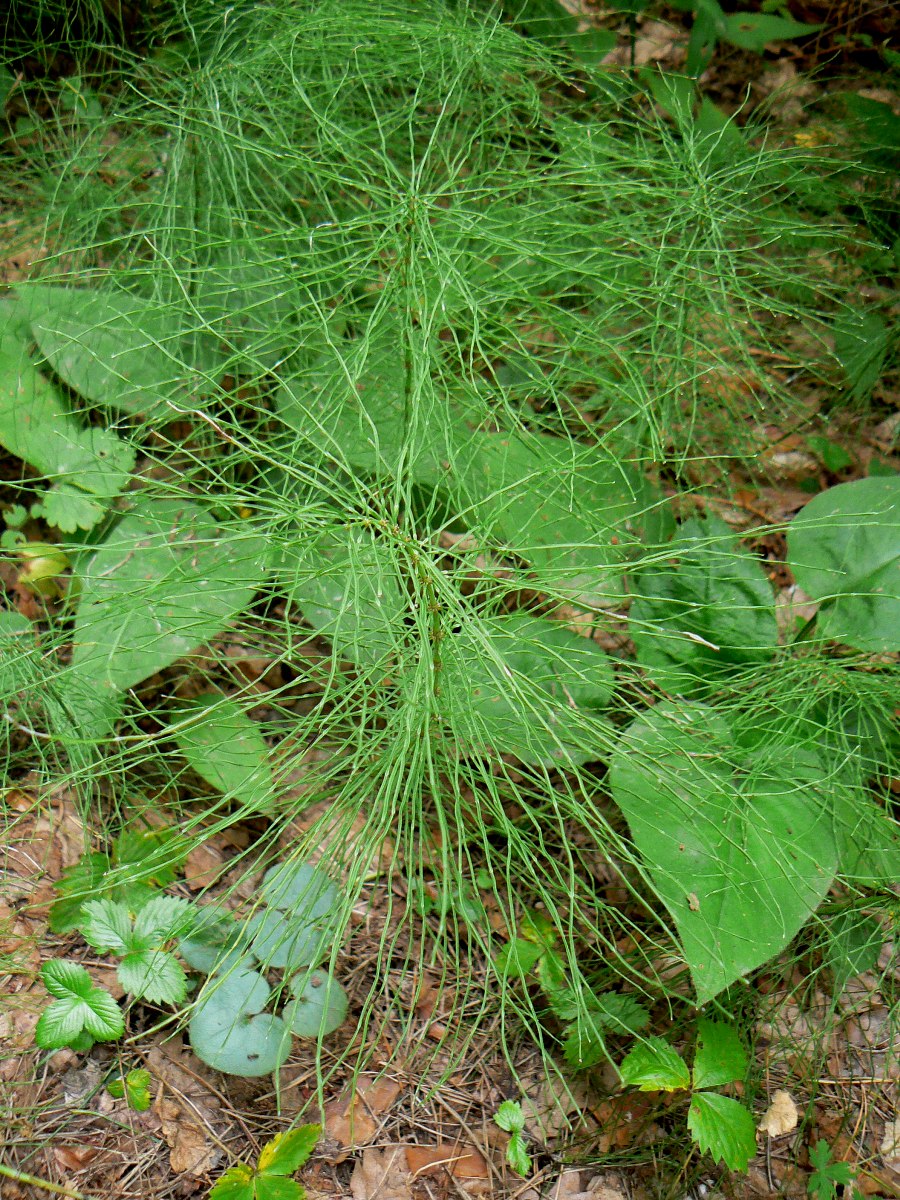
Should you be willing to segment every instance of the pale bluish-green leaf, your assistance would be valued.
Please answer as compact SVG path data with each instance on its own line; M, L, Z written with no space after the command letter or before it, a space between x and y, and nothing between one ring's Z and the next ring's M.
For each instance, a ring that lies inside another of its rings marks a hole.
M788 534L788 560L798 584L819 603L818 626L824 636L862 650L878 653L900 650L900 476L864 478L836 486L815 497L792 522Z
M639 1041L624 1059L619 1069L623 1086L633 1086L642 1091L671 1091L690 1088L690 1073L684 1060L672 1046L661 1037L653 1036Z
M328 972L318 970L299 975L291 981L291 991L295 999L286 1006L283 1015L292 1032L298 1036L307 1038L325 1036L337 1029L346 1020L349 1004L348 996L341 983Z
M600 755L605 744L603 727L594 714L609 702L614 682L611 660L596 643L573 632L557 622L515 613L468 624L442 642L442 688L455 732L467 747L499 753L512 753L524 761L580 763Z
M171 719L173 738L192 769L213 787L252 809L264 808L271 799L273 786L268 748L257 723L250 719L239 703L213 692L182 703Z
M730 529L718 518L687 520L669 546L673 558L638 571L634 587L637 594L630 610L629 632L635 644L638 659L658 685L666 691L690 695L706 685L715 685L742 665L767 661L775 652L778 638L772 590L756 557L738 549Z
M613 797L623 811L653 887L675 921L700 1004L782 950L825 896L834 876L838 855L833 823L836 794L840 791L831 763L809 748L773 744L744 754L735 748L731 730L715 710L698 705L661 705L628 726L612 759L609 776Z
M263 1076L277 1070L285 1060L290 1050L290 1031L282 1019L264 1010L269 998L270 988L263 976L252 970L237 969L223 976L211 976L200 994L189 1023L189 1032L192 1048L207 1065L229 1074L247 1077Z
M700 1150L735 1171L746 1171L749 1163L756 1153L756 1127L753 1115L736 1100L712 1092L698 1092L693 1095L687 1118L688 1127Z
M700 1019L698 1026L698 1042L693 1065L693 1085L695 1089L717 1087L743 1079L747 1069L748 1061L747 1052L735 1027L725 1022Z

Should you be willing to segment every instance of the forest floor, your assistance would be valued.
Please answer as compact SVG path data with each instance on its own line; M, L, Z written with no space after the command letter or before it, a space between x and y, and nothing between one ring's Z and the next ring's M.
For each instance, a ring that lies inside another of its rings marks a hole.
M753 1046L770 1105L757 1156L746 1175L702 1174L674 1120L671 1097L661 1093L622 1095L614 1070L595 1072L590 1085L548 1080L538 1047L496 1021L467 1042L464 1013L453 999L484 974L475 952L412 971L407 950L433 918L423 914L419 928L397 929L392 1007L376 1014L377 1043L365 1046L366 1072L352 1070L363 1048L354 1029L337 1033L324 1053L333 1057L325 1096L316 1096L322 1066L313 1049L295 1051L277 1082L226 1078L199 1063L181 1036L153 1025L129 1046L132 1062L151 1071L151 1103L142 1113L110 1095L105 1085L119 1070L118 1048L97 1046L87 1059L66 1048L49 1055L34 1047L33 1030L47 997L38 969L47 957L81 958L97 983L122 996L114 970L70 936L51 933L46 922L55 884L82 856L86 833L72 795L26 776L3 795L8 811L18 814L4 845L5 875L0 903L0 1093L7 1111L0 1161L22 1177L0 1179L3 1200L37 1200L50 1194L122 1200L204 1196L229 1162L254 1160L263 1144L298 1119L322 1121L320 1148L300 1176L309 1196L375 1200L448 1200L457 1196L520 1200L651 1200L680 1197L836 1196L809 1166L809 1148L819 1140L858 1171L854 1187L865 1196L900 1197L899 1048L884 981L900 986L900 972L893 943L837 997L818 991L811 1004L796 998L805 981L777 962L754 983L766 995ZM761 470L732 480L732 491L715 508L736 531L790 519L817 489L867 475L872 463L899 471L900 389L886 377L863 414L832 408L824 389L805 382L803 427L757 426L750 431L761 447ZM821 92L837 86L891 104L900 115L900 96L882 85L859 36L883 19L883 11L848 13L845 46L780 44L761 55L722 49L702 82L704 92L728 111L766 106L771 139L814 145L818 125L808 114ZM373 872L355 909L340 971L353 1007L362 1008L396 908L391 893L407 885L397 874ZM243 861L229 875L227 863L252 845L259 832L251 820L216 834L189 855L179 890L188 898L214 878L232 905L248 901L259 881ZM687 37L680 18L639 22L634 62L678 69ZM492 1121L500 1103L522 1099L533 1169L529 1178L512 1173L503 1159L508 1136ZM784 559L783 538L775 534L759 546L786 620L805 613ZM218 647L236 659L264 705L277 665L264 644ZM5 562L0 580L17 609L30 616L41 603ZM0 265L0 281L11 284L28 273L30 255L20 249ZM848 281L878 299L887 294L872 280ZM797 1110L813 1112L800 1141L795 1131ZM11 232L28 217L13 211L3 218ZM15 478L15 462L0 463L2 479ZM393 848L386 842L379 857L397 867ZM624 40L614 55L625 65L630 53ZM311 821L320 815L313 807L297 821ZM811 0L803 19L818 19Z

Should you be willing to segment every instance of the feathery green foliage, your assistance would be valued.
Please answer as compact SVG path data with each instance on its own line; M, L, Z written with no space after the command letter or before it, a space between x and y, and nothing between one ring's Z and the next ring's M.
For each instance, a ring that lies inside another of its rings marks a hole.
M276 0L267 5L177 6L145 56L113 51L109 79L81 79L78 104L59 103L69 79L24 88L34 124L13 137L29 164L14 183L49 248L36 280L17 284L3 312L10 401L66 414L73 444L95 456L77 470L0 430L0 441L28 465L17 500L72 566L68 587L36 631L13 620L0 633L14 647L0 673L9 706L7 769L65 781L94 816L111 821L160 782L179 787L181 833L197 841L268 804L264 853L303 806L328 799L329 811L296 845L299 861L327 834L348 910L388 834L410 893L392 893L381 959L359 1025L380 1021L392 967L412 965L402 928L426 875L438 894L430 930L450 950L482 949L491 972L501 946L487 921L455 919L455 896L480 870L513 938L527 906L543 910L576 1002L566 1021L590 1028L589 998L624 980L650 998L678 995L665 967L680 953L704 1002L781 950L811 915L837 871L877 889L896 864L896 843L878 786L898 757L890 723L892 664L865 652L890 650L867 572L841 562L818 628L776 636L773 596L761 566L720 522L677 524L665 487L754 456L754 426L792 408L788 384L758 364L787 320L816 340L835 300L823 290L816 313L795 300L808 275L804 250L829 232L799 221L791 189L809 163L679 114L657 118L632 84L589 73L582 102L562 101L566 62L470 5ZM204 728L237 728L247 716L266 737L241 743L260 766L204 765L194 697L202 694ZM648 915L632 952L621 950L633 918L596 886L596 863L610 859ZM560 1043L513 972L496 969L497 988L551 1050ZM854 515L886 540L898 517L889 481ZM239 665L258 650L282 671L260 705ZM468 1037L497 992L474 979L457 990ZM96 488L101 451L115 446L129 482ZM879 628L854 641L849 590ZM793 560L814 568L812 516ZM804 833L799 869L786 846L795 817ZM735 871L713 817L721 816L744 871ZM194 772L219 792L198 799ZM672 829L696 833L686 855Z

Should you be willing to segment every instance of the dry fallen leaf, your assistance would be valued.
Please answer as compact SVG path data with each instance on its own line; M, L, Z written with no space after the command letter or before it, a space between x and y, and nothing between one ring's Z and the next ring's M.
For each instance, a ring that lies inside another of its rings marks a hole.
M155 1088L160 1089L151 1110L160 1121L161 1132L170 1150L170 1168L177 1174L204 1175L222 1160L222 1152L218 1144L229 1132L229 1122L224 1117L221 1105L204 1086L201 1078L182 1067L179 1061L183 1047L176 1038L152 1047L145 1059Z
M215 1166L221 1157L221 1152L209 1141L206 1131L197 1123L189 1109L171 1100L161 1097L155 1103L152 1110L160 1118L162 1135L170 1149L170 1166L174 1174L204 1175Z
M412 1200L411 1179L406 1163L405 1147L395 1146L382 1150L367 1148L355 1166L350 1181L350 1189L353 1200Z
M895 1168L900 1168L900 1117L895 1117L893 1121L887 1122L883 1139L880 1148L880 1153L886 1165Z
M774 1094L770 1104L762 1118L758 1127L760 1131L768 1133L770 1137L778 1137L793 1131L797 1127L799 1114L796 1104L787 1091L777 1090Z
M471 1145L445 1143L431 1146L415 1145L406 1147L406 1162L411 1173L417 1177L421 1175L433 1176L439 1174L445 1169L457 1179L487 1179L489 1175L488 1165L481 1153Z
M401 1085L391 1078L362 1074L357 1079L355 1085L325 1106L322 1123L326 1137L337 1143L339 1154L330 1156L332 1161L339 1162L347 1158L351 1147L364 1146L374 1138L385 1116L401 1092Z

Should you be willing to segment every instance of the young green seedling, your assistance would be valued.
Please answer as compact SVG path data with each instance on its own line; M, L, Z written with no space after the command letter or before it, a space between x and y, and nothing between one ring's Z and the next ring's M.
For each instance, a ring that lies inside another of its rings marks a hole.
M258 1158L256 1169L242 1163L228 1169L210 1192L209 1200L304 1200L306 1193L302 1186L290 1178L310 1157L321 1134L321 1125L310 1124L277 1136L264 1146Z
M623 1060L620 1070L621 1082L644 1091L693 1091L686 1124L693 1138L701 1150L732 1169L745 1171L756 1150L755 1125L752 1114L737 1101L708 1090L742 1079L747 1069L747 1054L736 1030L728 1024L702 1019L699 1024L699 1035L692 1073L682 1057L670 1044L660 1037L649 1037L640 1042Z
M107 990L95 986L87 970L82 966L67 960L52 960L42 965L41 975L48 992L56 998L41 1015L35 1028L35 1042L43 1049L56 1049L66 1046L82 1051L89 1050L94 1041L108 1041L118 1039L124 1032L125 1025L120 1007Z

